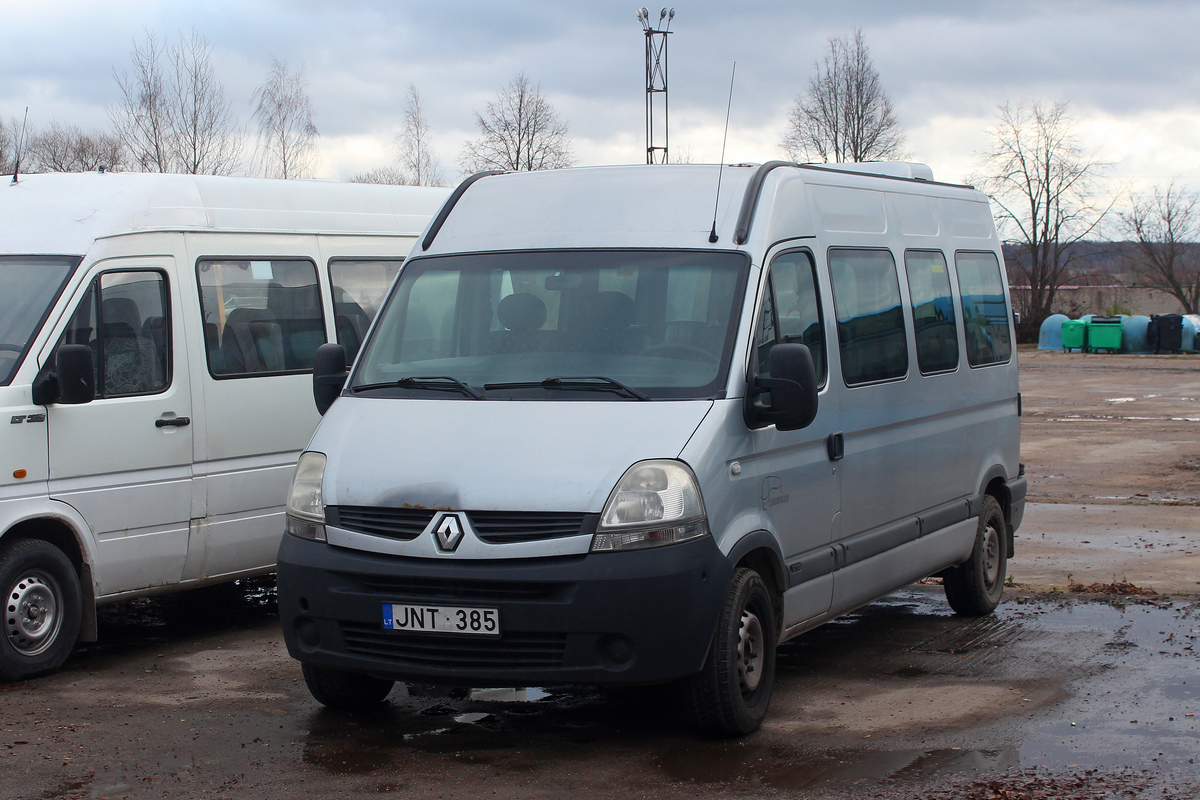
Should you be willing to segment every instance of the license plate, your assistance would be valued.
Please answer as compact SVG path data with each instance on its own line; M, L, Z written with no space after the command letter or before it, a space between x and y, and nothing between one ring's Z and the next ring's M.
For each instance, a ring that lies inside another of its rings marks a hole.
M495 608L472 608L398 604L382 604L383 628L387 630L428 632L491 636L500 636L499 611Z

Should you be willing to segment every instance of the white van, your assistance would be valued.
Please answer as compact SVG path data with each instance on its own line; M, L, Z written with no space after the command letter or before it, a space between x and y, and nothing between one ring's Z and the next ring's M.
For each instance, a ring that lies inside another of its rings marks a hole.
M754 167L653 166L476 176L454 191L403 268L349 375L337 345L326 345L316 358L317 400L327 411L295 471L278 562L279 610L287 645L319 702L349 708L381 702L396 680L469 687L682 682L693 719L705 731L739 735L759 727L771 698L776 645L922 577L941 574L951 606L963 614L988 614L999 602L1026 491L1019 453L1017 362L1001 251L986 196L969 187L936 183L923 164L805 166L774 162Z
M78 640L95 640L97 605L158 591L196 586L272 571L283 522L283 504L295 460L319 419L311 401L312 361L318 345L335 341L355 351L385 291L418 234L447 195L446 190L231 178L109 173L29 175L0 183L0 567L0 588L6 596L0 679L20 679L59 667Z

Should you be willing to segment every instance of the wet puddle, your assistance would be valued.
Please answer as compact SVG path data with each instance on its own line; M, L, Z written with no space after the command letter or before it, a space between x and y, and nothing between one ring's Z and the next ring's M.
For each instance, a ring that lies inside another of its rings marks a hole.
M398 688L378 715L353 717L323 710L313 714L304 745L304 762L333 774L386 774L391 770L432 769L437 758L504 772L558 770L565 761L612 762L636 758L653 765L661 781L707 785L795 790L876 782L920 783L942 776L976 777L1016 769L1147 769L1190 780L1200 779L1200 725L1200 605L1010 601L990 618L966 619L953 616L935 591L904 591L781 647L777 703L762 733L737 741L713 741L694 737L676 713L669 692L660 688L621 692L536 688L441 691L430 687ZM1008 692L1003 706L959 725L942 724L936 704L952 686L970 694L995 685ZM932 708L891 727L872 717L872 702L909 693L931 697ZM824 693L841 681L871 688L874 695L843 700L858 716L838 717ZM805 705L810 688L824 700Z

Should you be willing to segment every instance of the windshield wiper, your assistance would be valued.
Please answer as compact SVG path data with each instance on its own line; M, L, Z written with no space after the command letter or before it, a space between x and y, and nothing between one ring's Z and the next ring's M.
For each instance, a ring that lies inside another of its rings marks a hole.
M351 391L358 392L372 389L398 387L402 388L457 391L467 395L476 400L481 400L485 399L482 393L460 380L450 376L410 376L395 381L362 385L351 387Z
M602 376L580 376L578 377L549 377L537 382L522 382L492 383L483 385L485 390L502 389L537 388L584 391L607 391L644 401L650 401L650 397L642 392L614 379Z

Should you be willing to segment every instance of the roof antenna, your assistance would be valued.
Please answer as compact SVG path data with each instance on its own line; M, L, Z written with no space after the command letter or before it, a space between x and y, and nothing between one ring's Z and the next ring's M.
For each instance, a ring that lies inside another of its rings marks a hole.
M730 88L722 147L719 169L717 191L714 203L714 214L712 227L708 241L715 244L719 239L716 229L716 220L719 203L719 196L723 171L723 167L725 160L725 151L727 139L728 128L736 68L736 62L733 62L733 69L731 75L731 79Z
M20 163L20 159L22 152L22 144L25 136L28 114L28 107L26 107L23 121L20 132L17 138L15 150L15 160L12 180L10 185L18 182Z

